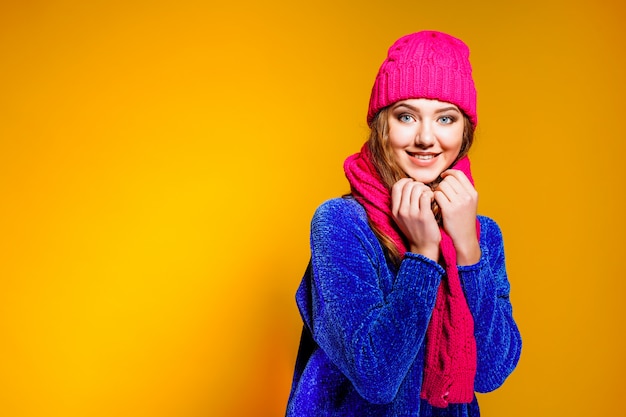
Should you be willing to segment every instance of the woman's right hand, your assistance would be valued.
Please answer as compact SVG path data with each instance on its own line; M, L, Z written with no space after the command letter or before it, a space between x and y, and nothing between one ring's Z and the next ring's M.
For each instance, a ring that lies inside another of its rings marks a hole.
M403 178L394 184L391 191L391 205L392 217L408 240L410 252L421 254L436 261L439 257L439 245L441 238L441 234L431 207L434 196L433 191L427 186L410 178Z

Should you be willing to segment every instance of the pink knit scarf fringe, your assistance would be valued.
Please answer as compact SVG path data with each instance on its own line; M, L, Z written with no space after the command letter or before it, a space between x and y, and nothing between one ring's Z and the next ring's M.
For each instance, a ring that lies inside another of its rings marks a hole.
M426 400L434 407L445 408L450 403L470 403L473 399L477 357L474 333L474 323L461 286L456 261L456 252L450 236L440 227L441 235L440 247L446 273L439 286L435 305L426 335L426 342L424 376L421 392L421 398ZM391 215L391 200L390 193L383 183L371 160L369 148L366 143L360 152L347 158L344 164L344 169L353 195L365 209L371 222L381 231L394 241L401 255L408 251L405 242ZM468 157L464 157L455 164L454 168L462 171L473 184ZM480 236L479 222L476 221L477 232Z

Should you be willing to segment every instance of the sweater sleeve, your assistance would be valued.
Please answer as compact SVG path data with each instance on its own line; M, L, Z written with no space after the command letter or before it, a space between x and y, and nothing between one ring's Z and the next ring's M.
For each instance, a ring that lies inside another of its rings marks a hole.
M512 315L512 308L509 297L510 285L507 276L502 235L498 226L493 220L482 216L478 218L481 223L481 244L482 255L480 261L475 265L459 267L459 274L470 310L474 318L475 334L477 346L477 371L475 381L475 390L479 392L489 392L499 387L515 368L521 353L521 336Z
M423 342L435 301L437 289L444 271L437 263L420 255L407 253L395 276L388 268L381 248L364 216L359 216L357 210L347 207L350 203L332 199L318 209L312 221L311 238L311 284L309 305L301 310L316 342L331 360L351 382L358 393L371 403L384 404L392 401L411 366L424 366L414 361Z

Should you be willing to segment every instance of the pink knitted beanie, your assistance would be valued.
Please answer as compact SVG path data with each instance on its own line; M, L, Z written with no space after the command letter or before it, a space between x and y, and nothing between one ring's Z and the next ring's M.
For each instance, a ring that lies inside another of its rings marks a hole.
M433 31L422 31L401 37L389 48L387 57L381 66L372 89L367 117L368 125L372 122L375 116L381 109L398 101L413 98L422 98L435 99L455 104L468 116L475 128L477 123L476 100L476 91L472 77L472 69L469 60L469 48L460 40L444 33Z

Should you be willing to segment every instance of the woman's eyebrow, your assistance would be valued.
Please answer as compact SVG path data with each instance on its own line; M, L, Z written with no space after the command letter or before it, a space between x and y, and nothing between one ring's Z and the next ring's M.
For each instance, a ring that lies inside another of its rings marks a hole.
M453 107L452 106L448 107L442 108L435 110L435 113L441 113L451 111L460 112L460 111L457 107Z
M394 110L402 107L405 107L411 110L415 111L419 110L417 108L408 104L404 103L400 103L393 106L393 108Z

